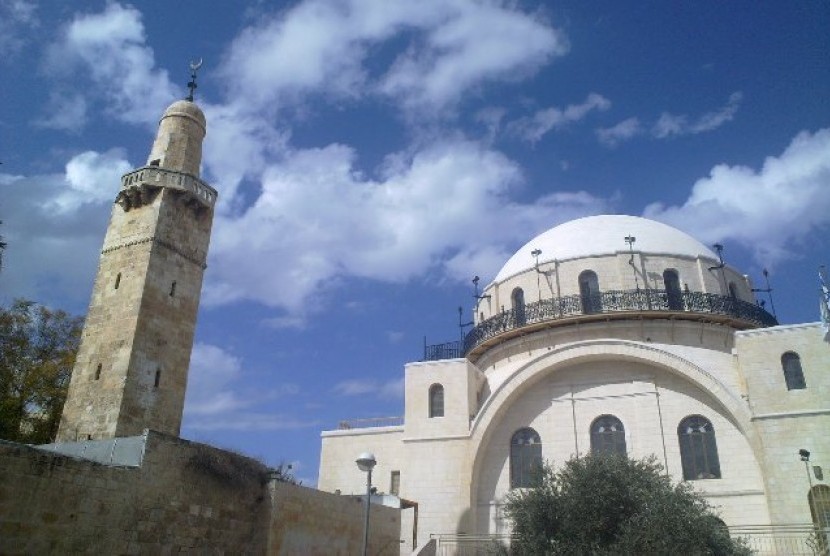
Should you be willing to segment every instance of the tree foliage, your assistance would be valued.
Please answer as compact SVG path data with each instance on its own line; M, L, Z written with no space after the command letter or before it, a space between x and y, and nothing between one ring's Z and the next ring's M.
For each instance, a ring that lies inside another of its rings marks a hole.
M713 513L707 502L686 483L674 485L654 458L635 460L617 456L586 456L570 460L557 472L549 464L540 469L535 488L515 490L507 496L506 513L513 523L514 540L510 550L516 554L543 555L676 554L693 555L742 555L751 553L742 543L731 538L725 526Z
M0 307L0 438L27 443L46 443L52 441L56 435L80 338L83 320L59 310L53 310L28 300L15 300L10 307Z

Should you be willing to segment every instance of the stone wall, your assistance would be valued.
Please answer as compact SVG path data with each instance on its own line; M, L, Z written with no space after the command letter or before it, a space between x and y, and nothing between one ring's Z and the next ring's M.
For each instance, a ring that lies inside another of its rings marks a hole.
M150 431L142 461L139 467L111 466L57 454L14 443L0 442L0 554L54 554L77 553L125 554L168 554L182 551L217 554L356 554L362 538L362 506L353 499L270 481L267 467L255 460L237 454ZM374 552L381 555L383 546L392 546L388 554L398 554L399 510L373 506Z

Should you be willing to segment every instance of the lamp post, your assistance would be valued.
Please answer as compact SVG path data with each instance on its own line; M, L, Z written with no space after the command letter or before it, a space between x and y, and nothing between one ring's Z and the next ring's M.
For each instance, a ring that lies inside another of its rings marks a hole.
M362 549L362 555L367 556L368 552L369 515L370 511L371 483L372 471L376 464L376 460L373 454L368 452L364 452L359 455L356 461L358 468L367 474L367 481L364 522L364 531Z

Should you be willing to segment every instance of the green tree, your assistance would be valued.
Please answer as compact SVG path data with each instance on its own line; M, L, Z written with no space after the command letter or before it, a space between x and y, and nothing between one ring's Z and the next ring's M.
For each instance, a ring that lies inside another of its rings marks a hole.
M506 513L513 523L514 540L510 552L517 554L540 555L682 554L687 555L743 555L751 553L742 542L731 539L728 530L712 511L707 502L686 483L674 485L654 458L635 460L617 456L587 456L570 460L557 472L548 464L539 469L535 488L515 490L507 496Z
M56 435L81 334L83 319L69 315L61 310L53 310L30 301L18 299L9 307L0 307L0 438L29 443L46 443L52 441Z

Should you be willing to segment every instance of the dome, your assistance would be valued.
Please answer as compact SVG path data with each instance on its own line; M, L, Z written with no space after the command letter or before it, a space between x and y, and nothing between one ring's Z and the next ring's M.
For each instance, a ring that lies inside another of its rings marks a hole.
M635 237L634 250L641 253L664 254L694 258L701 257L717 259L716 255L703 244L686 233L665 224L644 218L624 215L601 215L582 218L564 223L540 234L527 243L512 256L497 274L495 281L499 282L534 267L537 262L531 252L537 249L543 251L539 257L539 263L613 254L630 249L624 239L627 235Z
M178 100L171 104L165 111L161 119L163 120L168 117L173 116L179 116L191 119L197 122L203 129L206 128L206 119L201 109L193 102L186 100Z

